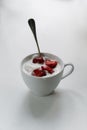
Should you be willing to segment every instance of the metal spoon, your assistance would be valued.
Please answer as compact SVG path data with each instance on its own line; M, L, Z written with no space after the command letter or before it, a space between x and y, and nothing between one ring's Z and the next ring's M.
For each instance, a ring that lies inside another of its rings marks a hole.
M28 23L34 36L36 43L39 55L40 57L41 55L40 50L38 42L36 33L36 29L35 20L34 19L30 19L29 18Z

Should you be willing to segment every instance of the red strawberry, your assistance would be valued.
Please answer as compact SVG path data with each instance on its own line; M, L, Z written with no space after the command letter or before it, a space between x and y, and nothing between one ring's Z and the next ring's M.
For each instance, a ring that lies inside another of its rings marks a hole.
M53 69L48 66L41 66L42 70L44 70L49 71L47 72L51 74L55 71Z
M38 56L34 58L32 62L35 63L43 64L44 62L44 60L42 56Z
M34 76L41 77L46 75L46 72L40 68L33 70L32 75Z
M52 68L55 68L58 62L54 60L49 60L48 58L45 62L46 65Z

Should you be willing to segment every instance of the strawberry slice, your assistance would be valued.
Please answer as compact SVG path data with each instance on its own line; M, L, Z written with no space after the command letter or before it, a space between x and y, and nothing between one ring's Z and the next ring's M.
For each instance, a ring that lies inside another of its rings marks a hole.
M45 62L46 65L52 68L55 68L58 62L54 60L49 60L48 58Z
M46 75L46 72L40 68L33 70L32 75L34 76L41 77Z
M42 70L46 70L46 71L51 74L55 71L53 69L48 66L41 66Z
M43 64L44 62L44 60L42 56L38 56L34 58L32 62L35 63Z

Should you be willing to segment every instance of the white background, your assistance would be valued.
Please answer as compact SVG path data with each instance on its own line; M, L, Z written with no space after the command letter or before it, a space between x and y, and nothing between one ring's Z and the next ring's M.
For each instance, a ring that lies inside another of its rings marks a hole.
M87 130L87 1L85 0L0 0L0 130ZM66 63L71 62L74 64L75 68L74 72L70 76L63 80L61 82L55 91L53 95L45 97L37 97L31 94L29 90L23 81L21 76L20 69L20 62L25 56L35 52L37 52L37 50L33 36L31 31L27 23L27 20L32 17L35 18L37 28L37 32L38 40L40 45L41 51L45 52L49 52L54 54L60 57Z

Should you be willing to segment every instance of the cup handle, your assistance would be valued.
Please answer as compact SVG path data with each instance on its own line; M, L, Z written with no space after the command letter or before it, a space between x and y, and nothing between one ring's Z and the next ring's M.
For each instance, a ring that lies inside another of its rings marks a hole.
M61 79L63 79L68 76L72 73L74 69L74 65L71 63L67 63L69 64L65 64L64 67L65 70L65 67L70 66L71 66L70 70L65 74L63 75Z

